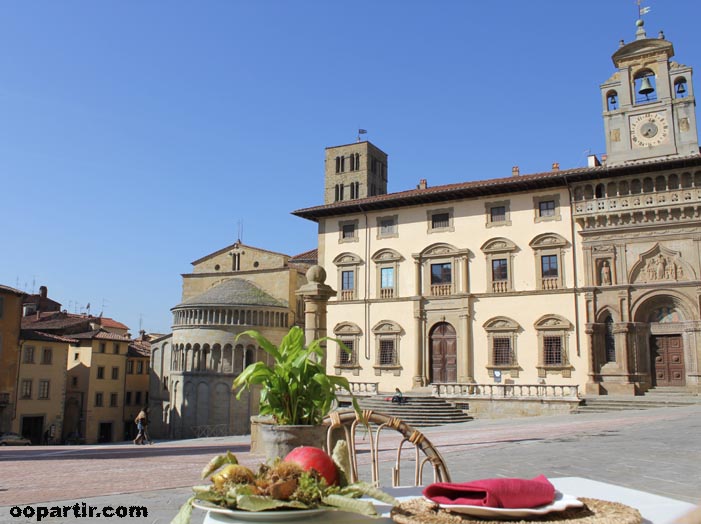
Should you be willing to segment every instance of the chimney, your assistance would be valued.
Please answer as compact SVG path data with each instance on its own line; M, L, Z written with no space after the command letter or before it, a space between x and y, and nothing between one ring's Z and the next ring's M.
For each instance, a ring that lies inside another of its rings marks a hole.
M46 286L40 286L39 290L40 292L40 297L43 298L47 298L48 291Z
M600 161L599 160L596 155L588 155L587 160L587 166L590 167L597 167L601 165Z
M520 173L519 166L513 166L512 169L512 176L520 176Z
M553 162L552 165L552 171L558 171L560 170L560 166L558 162Z
M427 187L427 179L420 179L417 189L426 189Z
M604 153L601 157L601 162L602 164L606 164L607 159L607 155L605 154Z

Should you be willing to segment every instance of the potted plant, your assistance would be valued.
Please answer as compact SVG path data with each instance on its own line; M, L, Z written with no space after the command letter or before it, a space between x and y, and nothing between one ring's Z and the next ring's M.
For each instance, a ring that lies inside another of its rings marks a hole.
M245 331L236 337L248 336L254 339L262 349L272 357L271 366L259 361L248 365L233 382L232 389L238 390L237 399L241 396L242 392L257 385L261 386L259 414L271 416L270 423L257 424L257 429L252 428L252 451L264 453L268 458L283 457L298 445L325 447L326 428L322 424L323 419L337 404L338 387L351 392L350 384L345 377L327 375L323 362L325 349L322 344L327 338L318 339L305 346L304 331L296 325L285 335L278 347L254 330ZM360 412L356 399L351 395L354 410Z

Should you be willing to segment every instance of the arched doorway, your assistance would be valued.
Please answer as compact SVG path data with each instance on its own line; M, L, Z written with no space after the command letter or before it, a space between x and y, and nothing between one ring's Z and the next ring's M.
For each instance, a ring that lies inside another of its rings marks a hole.
M431 363L431 382L438 383L457 382L457 339L455 329L449 323L441 322L434 326L430 333Z
M684 301L678 297L665 294L651 297L642 304L635 314L636 321L646 323L649 328L649 337L648 341L651 387L680 387L686 385L685 352L685 346L684 329L687 319L691 318Z

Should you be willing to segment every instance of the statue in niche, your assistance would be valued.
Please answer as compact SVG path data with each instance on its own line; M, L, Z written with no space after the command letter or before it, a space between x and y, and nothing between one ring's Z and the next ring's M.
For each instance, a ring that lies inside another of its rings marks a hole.
M662 280L667 278L666 267L666 261L664 256L661 254L657 256L657 261L655 266L656 270L656 280Z
M609 263L607 260L604 260L601 265L600 276L600 285L611 285L611 271Z

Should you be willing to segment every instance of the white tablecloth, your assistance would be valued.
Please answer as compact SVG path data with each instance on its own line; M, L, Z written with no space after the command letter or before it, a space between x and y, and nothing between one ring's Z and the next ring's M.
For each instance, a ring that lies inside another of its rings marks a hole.
M689 503L640 491L578 477L549 478L558 491L578 497L586 497L619 502L638 509L646 520L644 524L672 524L675 520L693 509L694 505ZM333 511L303 521L318 524L367 524L371 523L380 524L389 524L393 522L390 518L373 519L356 514ZM422 488L408 487L404 488L385 488L385 490L400 500L420 496ZM208 513L204 520L204 524L230 524L241 521L232 519L226 516ZM380 513L387 514L390 508L386 505L378 504L377 508ZM273 518L267 522L274 522Z

